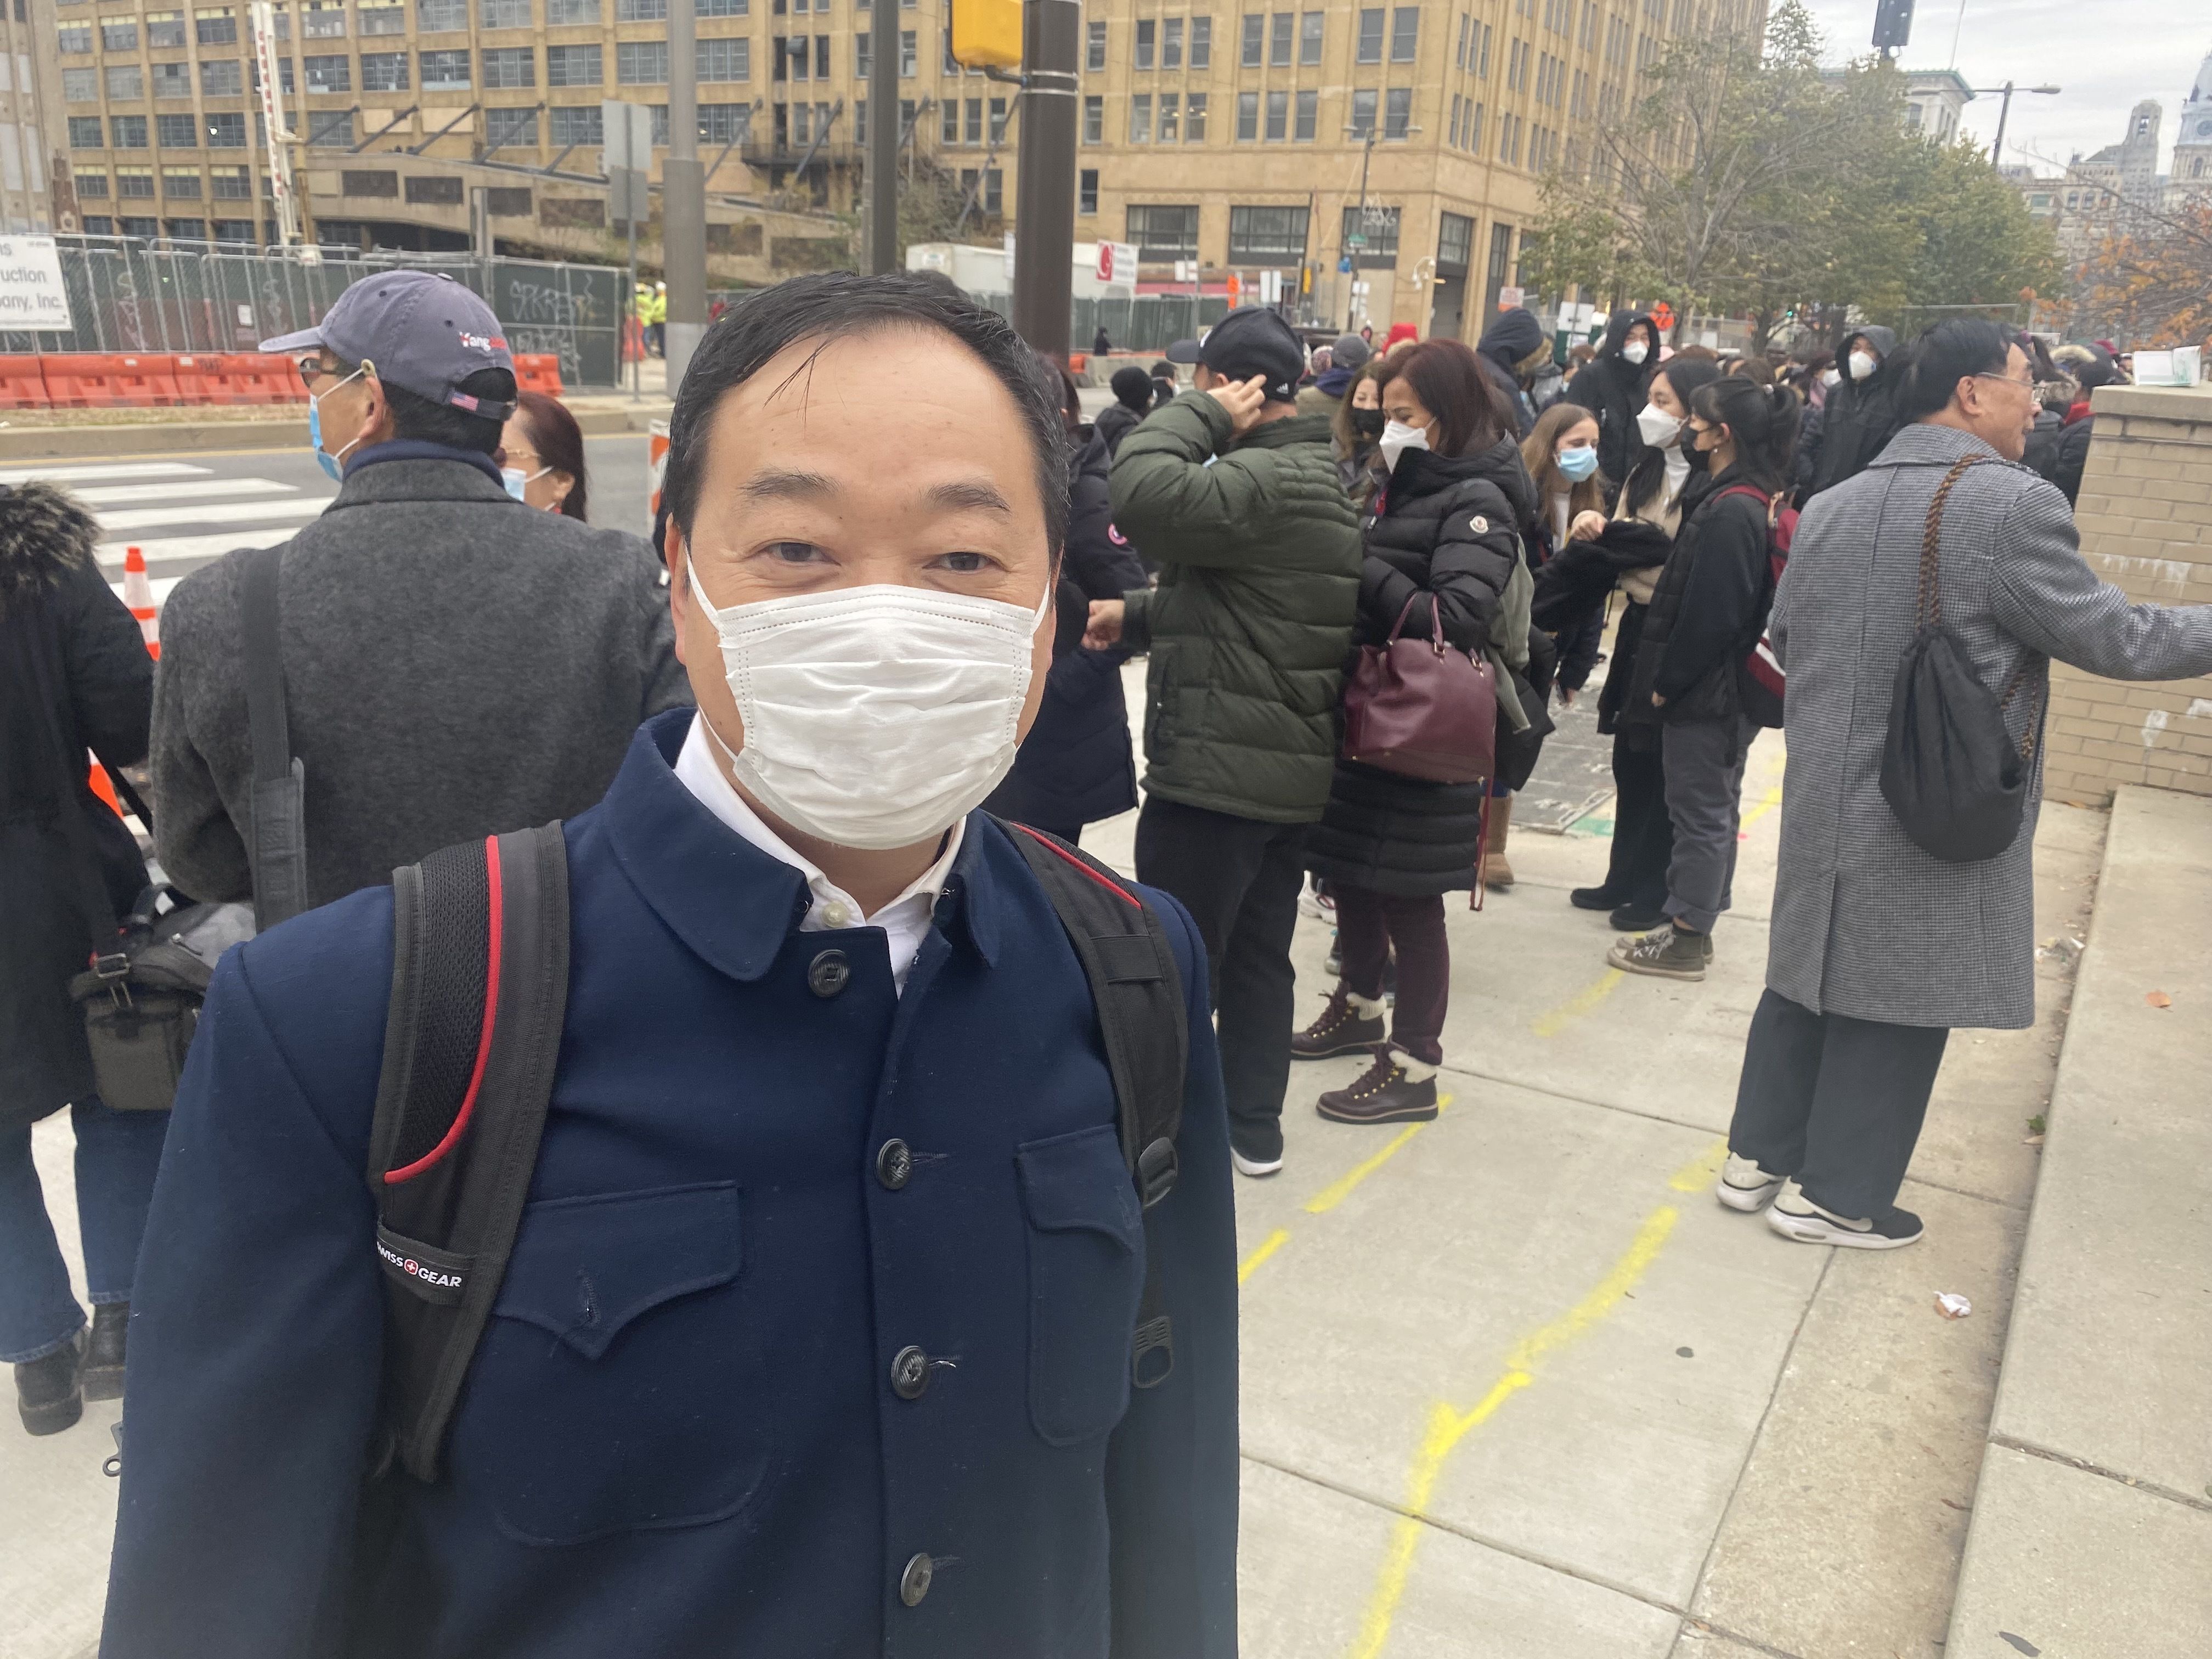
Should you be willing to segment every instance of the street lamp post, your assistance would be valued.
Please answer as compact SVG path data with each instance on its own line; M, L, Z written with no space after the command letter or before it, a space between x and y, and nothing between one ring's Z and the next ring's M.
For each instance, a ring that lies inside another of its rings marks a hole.
M1356 222L1361 246L1364 246L1366 237L1366 210L1369 174L1373 149L1379 130L1371 120L1365 130L1358 208ZM1347 248L1352 269L1347 283L1346 332L1356 330L1359 261L1357 250ZM1346 132L1359 137L1360 129L1346 127Z
M1977 94L2000 95L2002 100L1999 122L1991 150L1992 167L1999 164L2009 109L2010 101L2016 92L2044 95L2057 95L2063 89L2057 86L2048 84L2030 88L2016 88L2014 82L2008 80L2000 88L1971 88Z

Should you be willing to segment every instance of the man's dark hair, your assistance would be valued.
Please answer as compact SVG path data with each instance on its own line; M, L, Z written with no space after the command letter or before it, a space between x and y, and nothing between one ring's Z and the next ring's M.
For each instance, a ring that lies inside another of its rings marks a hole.
M688 534L695 520L703 478L707 434L723 396L751 379L781 352L800 341L814 341L817 351L833 341L902 327L937 331L965 348L984 364L1011 395L1030 443L1049 550L1056 559L1063 546L1067 516L1066 443L1060 410L1061 393L1042 369L1032 349L994 313L952 299L933 283L904 274L865 276L836 271L794 277L752 296L705 331L672 412L664 483L664 513ZM795 373L802 376L812 368L811 354Z
M1763 385L1745 376L1724 375L1696 389L1689 402L1693 413L1710 426L1727 426L1735 450L1735 465L1747 480L1771 494L1787 486L1800 421L1799 402L1796 392L1784 385Z
M380 379L379 382L392 418L395 437L431 442L493 456L501 447L504 423L424 397ZM469 395L504 404L514 403L517 394L514 377L510 370L490 368L476 371L459 383L459 389Z
M1970 375L2004 374L2014 331L1986 319L1951 319L1930 326L1906 349L1896 395L1896 414L1905 422L1918 422L1945 409L1952 402L1959 380Z
M1382 391L1399 378L1407 380L1421 404L1437 421L1439 431L1433 448L1439 456L1459 457L1483 453L1495 444L1505 431L1505 419L1474 351L1460 340L1438 337L1384 358L1385 368L1378 377Z

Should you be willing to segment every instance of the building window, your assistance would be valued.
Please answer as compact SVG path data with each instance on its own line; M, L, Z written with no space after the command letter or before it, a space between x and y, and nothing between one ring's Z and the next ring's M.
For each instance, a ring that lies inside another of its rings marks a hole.
M121 198L151 198L155 195L154 170L149 167L118 167L115 171L116 195Z
M466 30L468 25L466 0L417 0L417 29L423 33Z
M404 52L364 52L360 55L361 85L363 92L402 91L409 89L410 83L407 58Z
M1241 142L1256 141L1258 131L1259 94L1252 90L1238 93L1237 139Z
M64 101L72 103L84 102L97 103L100 99L100 72L97 69L66 69L60 71Z
M1108 22L1102 21L1092 21L1086 25L1085 70L1091 72L1102 72L1105 70L1108 45Z
M1299 90L1296 94L1293 138L1296 142L1312 143L1316 137L1318 97L1317 90Z
M940 101L940 143L947 146L959 143L960 108L958 100L948 98Z
M1200 15L1190 19L1189 40L1189 67L1194 70L1210 70L1212 19L1210 15Z
M700 82L737 82L750 80L750 40L740 37L698 40L695 54L696 79Z
M1268 52L1268 64L1272 67L1288 67L1292 62L1292 43L1295 13L1273 13L1270 19Z
M159 115L156 118L157 137L161 148L191 149L198 147L199 131L197 119L190 113Z
M350 60L345 54L309 55L302 60L307 91L312 94L346 93L352 89Z
M1288 93L1285 90L1271 90L1266 94L1266 119L1265 137L1267 142L1282 142L1286 138L1288 118Z
M1152 95L1147 94L1133 95L1131 101L1131 112L1127 142L1133 143L1151 143L1152 105Z
M277 58L279 87L283 94L289 95L295 92L295 61L288 55ZM258 63L247 60L246 83L257 94L261 86ZM204 88L210 64L204 60L202 64ZM234 77L218 77L220 81Z
M597 146L603 143L602 112L598 105L556 106L549 110L550 143L556 147Z
M1134 69L1148 71L1155 67L1155 43L1156 24L1152 20L1140 20L1136 22L1133 63Z
M80 198L106 198L109 193L108 176L104 173L79 170L75 173L74 180L76 193Z
M899 37L899 75L901 78L914 78L918 72L917 31L901 31Z
M667 15L667 0L616 0L616 19L617 22L631 21L665 21Z
M668 45L665 40L619 42L616 44L617 83L631 85L665 84L668 77Z
M101 118L96 117L68 117L68 142L71 149L97 149L104 147Z
M744 142L749 136L750 105L717 103L697 106L699 136L702 142L727 145Z
M419 70L422 90L467 90L471 84L470 53L465 50L422 51L419 55ZM662 48L664 64L665 45Z
M1159 97L1158 134L1158 142L1164 143L1179 142L1180 120L1179 94L1164 93Z
M1184 138L1186 143L1196 144L1206 141L1206 123L1209 95L1204 93L1190 93L1185 97L1185 120Z
M347 197L380 198L397 198L398 195L398 175L395 170L347 169L340 174L342 193Z
M1355 206L1344 208L1342 221L1342 246L1355 252L1358 265L1389 267L1395 264L1397 251L1400 210L1395 207L1382 207L1370 204L1364 210ZM1352 240L1353 237L1364 237L1364 246Z
M1381 8L1362 8L1358 14L1356 62L1362 64L1381 64L1386 11Z
M1161 67L1166 70L1180 70L1182 66L1183 31L1186 20L1178 17L1164 19L1162 23Z
M149 47L154 49L183 48L186 44L186 33L182 12L176 10L148 13L144 19L146 40Z
M479 21L482 27L487 29L529 28L532 22L531 0L479 0Z
M532 212L532 191L527 187L494 186L486 188L486 212L492 216L507 217L530 217Z
M170 218L167 222L166 233L171 239L179 240L202 241L206 240L206 221L199 217Z
M93 50L93 31L90 25L59 27L57 31L57 50L62 55L90 54Z
M534 51L526 47L486 49L483 54L483 84L487 89L532 88L536 85Z
M1418 6L1399 6L1393 9L1390 58L1393 63L1412 63L1417 60L1420 10Z
M135 52L137 48L138 26L136 19L131 18L101 19L100 28L101 44L104 51L109 52Z
M1302 14L1300 19L1299 59L1301 66L1317 66L1322 62L1326 14L1321 11L1308 11Z
M1098 184L1099 173L1097 169L1081 169L1079 173L1079 214L1085 216L1095 216L1098 211Z
M350 149L355 142L352 113L347 112L328 115L317 113L309 118L308 144L313 147Z
M1409 136L1413 93L1410 88L1395 88L1389 90L1386 94L1383 137L1389 140L1404 140Z
M172 199L198 199L203 192L201 175L198 168L165 168L162 173L161 187L163 197Z
M302 16L302 34L304 39L316 40L343 39L346 33L345 14L343 3L335 3L331 0L308 0ZM182 44L180 38L175 44Z
M216 219L212 222L213 240L220 243L251 246L255 242L255 227L252 219Z
M1374 89L1354 90L1352 95L1350 126L1353 137L1364 138L1375 129L1377 94Z
M143 97L143 76L140 68L137 64L109 64L104 67L107 97L113 101L137 101ZM212 62L203 65L204 69L228 67L235 82L238 66L234 61L225 64Z
M550 46L546 48L546 84L550 87L580 87L601 85L603 77L601 46L596 45Z
M1127 209L1127 240L1138 246L1139 260L1154 262L1196 258L1198 252L1199 207L1193 205L1132 205Z
M87 216L82 222L84 234L94 236L109 236L115 234L115 222L113 218L105 216Z
M118 234L125 237L151 240L157 238L161 234L160 220L150 216L122 216L118 221Z
M548 27L599 25L601 18L600 0L546 0L546 22Z
M990 143L995 146L1004 143L1008 116L1008 102L1005 97L994 97L988 100L989 121L988 137Z
M433 176L410 175L405 179L404 199L412 204L446 205L459 205L465 199L463 182L458 176Z
M1298 264L1304 259L1310 216L1307 207L1231 207L1228 256L1231 264Z
M357 9L358 33L362 36L395 36L405 34L406 28L404 6L396 4L362 5Z
M855 57L855 79L865 82L872 70L872 32L861 31L854 34ZM780 51L774 53L775 68L772 78L783 79L783 69ZM772 50L776 43L771 42Z
M1103 143L1103 97L1097 95L1085 95L1084 101L1082 142L1094 144Z
M1243 17L1240 53L1240 67L1255 68L1262 65L1266 20L1262 15L1250 14Z
M211 148L246 148L246 116L241 112L210 112L205 117L206 143Z
M252 174L246 167L219 167L211 169L210 196L218 199L252 199Z

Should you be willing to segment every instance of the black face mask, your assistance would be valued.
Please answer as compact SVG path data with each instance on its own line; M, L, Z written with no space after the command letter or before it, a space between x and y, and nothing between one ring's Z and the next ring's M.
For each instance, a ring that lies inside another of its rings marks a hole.
M1379 439L1387 424L1387 417L1380 408L1372 410L1355 409L1351 411L1351 420L1353 430L1358 435L1371 441Z
M1698 449L1693 443L1686 441L1680 449L1692 472L1705 472L1711 470L1711 452Z

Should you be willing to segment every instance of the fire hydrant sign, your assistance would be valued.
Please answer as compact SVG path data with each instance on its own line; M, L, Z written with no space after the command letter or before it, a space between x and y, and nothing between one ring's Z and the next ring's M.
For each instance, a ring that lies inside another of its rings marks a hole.
M20 235L0 237L0 329L69 331L74 328L54 240L47 236Z

